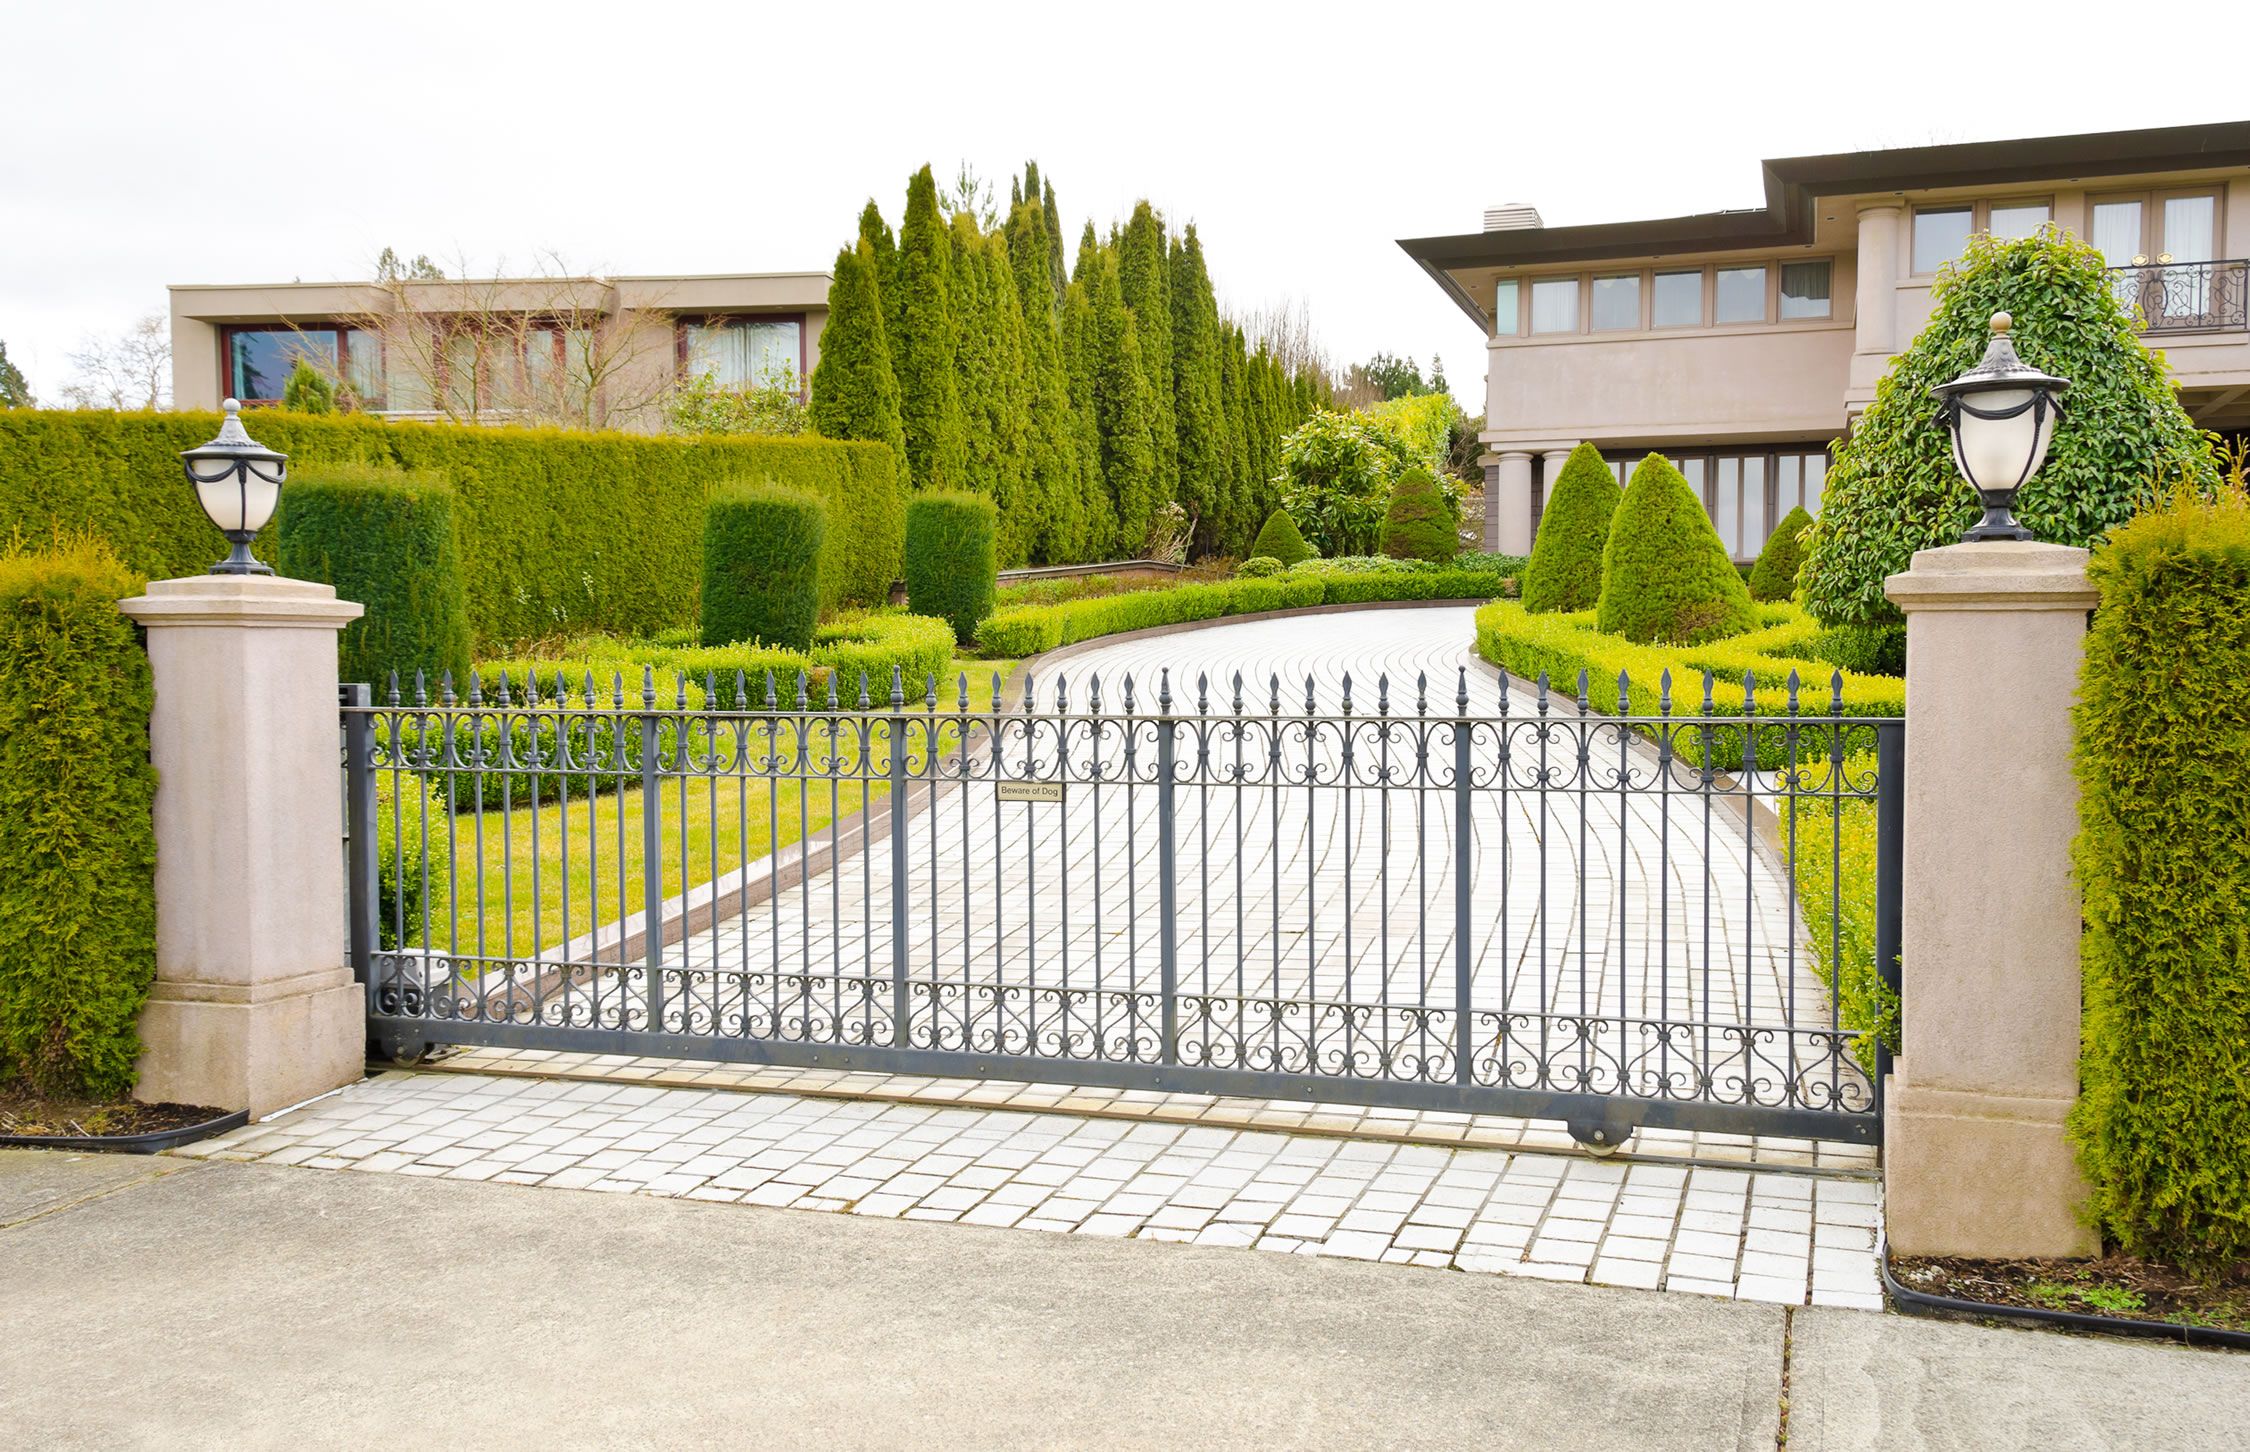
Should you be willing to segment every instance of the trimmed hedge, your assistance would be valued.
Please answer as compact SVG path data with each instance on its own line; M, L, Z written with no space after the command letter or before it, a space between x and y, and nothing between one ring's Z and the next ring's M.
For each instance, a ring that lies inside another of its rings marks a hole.
M1241 563L1234 572L1235 578L1270 578L1283 574L1286 568L1280 560L1269 556L1252 556Z
M331 584L342 599L363 603L366 614L343 629L339 643L340 679L382 687L393 670L406 682L421 670L434 683L448 673L464 684L472 653L450 486L435 472L408 472L357 464L317 465L293 475L284 490L276 526L275 567L282 575Z
M1598 613L1601 630L1638 642L1695 644L1753 629L1757 618L1745 581L1736 570L1700 498L1668 459L1652 453L1636 468L1615 513L1604 552Z
M1899 998L1876 969L1875 942L1878 807L1872 798L1828 796L1790 800L1782 829L1782 849L1790 864L1814 969L1835 996L1840 1025L1857 1032L1851 1050L1865 1072L1875 1073L1877 1041L1896 1050L1899 1044ZM1850 780L1875 780L1876 760L1869 754L1848 757L1843 769Z
M1414 468L1405 472L1394 486L1382 527L1381 552L1388 557L1442 563L1452 559L1459 547L1453 516L1428 469Z
M471 631L483 652L590 628L640 635L692 624L697 617L704 504L712 487L734 478L763 478L813 494L829 504L832 534L820 584L823 609L884 603L899 572L905 498L891 454L884 445L797 437L722 436L689 439L559 430L384 422L361 414L322 416L252 409L244 421L259 441L289 454L293 471L342 461L441 471L453 485ZM183 479L177 453L213 438L220 418L212 413L128 413L0 409L0 530L42 537L58 524L99 534L131 570L150 578L200 574L226 552ZM270 531L256 552L273 559Z
M117 602L140 591L142 581L95 539L62 537L45 553L14 549L0 559L0 1079L21 1078L46 1094L112 1097L132 1089L139 1050L136 1022L155 974L155 846L152 815L156 779L147 740L153 692L148 658Z
M699 636L706 646L753 642L802 651L810 646L819 611L821 557L827 533L826 510L820 500L803 492L761 482L730 485L715 491L708 502L703 543L703 595Z
M2075 718L2081 830L2074 847L2084 915L2081 1097L2071 1122L2095 1220L2113 1243L2129 1252L2205 1267L2250 1258L2250 928L2250 551L2250 497L2225 492L2215 503L2180 497L2114 530L2089 566L2102 598L2087 640Z
M1258 533L1249 553L1252 558L1263 557L1276 559L1286 568L1313 557L1316 553L1304 539L1295 522L1285 510L1276 509L1268 517Z
M1528 609L1542 613L1593 609L1601 598L1603 558L1610 535L1612 519L1623 494L1612 471L1594 444L1581 443L1573 450L1548 496L1531 555L1522 577L1522 597Z
M1813 523L1812 516L1800 505L1794 507L1780 522L1762 550L1748 577L1748 584L1753 601L1774 602L1791 599L1803 554L1800 536Z
M1904 676L1906 660L1906 627L1902 624L1836 626L1819 632L1802 648L1805 655L1847 670L1867 674Z
M918 615L941 618L950 625L957 639L973 639L977 624L993 611L997 584L997 513L992 499L971 493L939 491L917 495L907 504L903 569L909 609Z

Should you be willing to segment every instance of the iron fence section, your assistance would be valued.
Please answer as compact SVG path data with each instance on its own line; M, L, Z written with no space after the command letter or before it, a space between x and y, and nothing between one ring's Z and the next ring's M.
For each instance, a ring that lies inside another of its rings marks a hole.
M967 680L841 702L834 684L750 682L504 680L371 703L345 688L354 944L377 1051L408 1058L437 1043L495 1044L1312 1099L1563 1119L1584 1143L1612 1146L1639 1124L1876 1140L1882 1087L1869 1024L1846 1022L1823 974L1871 974L1895 990L1901 721L1845 716L1837 677L1822 711L1791 675L1782 711L1720 710L1712 679L1678 711L1667 674L1654 713L1635 714L1624 676L1607 713L1547 683L1470 681L1471 677L1322 701L1280 680L1144 684L1060 681L1011 707L973 707ZM1872 869L1851 845L1878 834Z

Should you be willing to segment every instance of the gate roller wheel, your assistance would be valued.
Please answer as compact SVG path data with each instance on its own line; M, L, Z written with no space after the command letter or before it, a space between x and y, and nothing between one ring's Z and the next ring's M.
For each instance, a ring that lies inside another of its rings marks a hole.
M414 1068L423 1062L431 1047L428 1043L414 1043L394 1046L389 1052L389 1061L395 1068Z

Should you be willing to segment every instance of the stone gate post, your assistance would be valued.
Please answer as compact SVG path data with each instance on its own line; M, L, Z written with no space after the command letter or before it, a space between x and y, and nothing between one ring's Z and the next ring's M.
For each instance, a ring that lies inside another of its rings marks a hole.
M1923 551L1885 589L1908 619L1906 789L1901 936L1902 1044L1885 1107L1886 1220L1891 1248L1900 1254L1998 1257L2083 1255L2098 1251L2098 1240L2076 1215L2085 1193L2063 1125L2078 1092L2080 899L2069 860L2078 818L2071 717L2089 612L2096 602L2083 549L1996 540Z
M151 752L160 777L153 811L157 846L157 974L141 1023L138 1097L268 1113L358 1079L364 1063L364 1004L346 963L338 709L337 633L363 612L324 584L257 575L208 575L156 582L119 608L145 628L154 681Z

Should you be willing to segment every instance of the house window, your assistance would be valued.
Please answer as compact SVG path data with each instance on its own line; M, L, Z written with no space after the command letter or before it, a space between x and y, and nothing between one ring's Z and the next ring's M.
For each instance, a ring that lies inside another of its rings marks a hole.
M229 394L247 404L278 404L289 376L301 359L330 379L346 385L357 407L380 410L385 406L384 355L379 336L358 328L323 326L300 328L280 325L233 327L224 330Z
M1536 334L1577 332L1579 323L1578 282L1576 278L1539 279L1532 284L1532 332Z
M2046 201L2026 203L2006 202L1991 204L1986 231L1995 238L2013 240L2031 237L2052 220L2052 208Z
M1634 330L1640 328L1640 274L1595 277L1592 283L1592 325L1595 330Z
M1974 228L1974 208L1969 206L1938 209L1917 209L1913 217L1912 266L1915 274L1932 274L1961 254Z
M1654 275L1652 297L1652 326L1659 328L1700 326L1703 321L1703 271L1699 270L1659 272Z
M765 317L707 319L683 324L680 345L681 366L690 377L711 374L721 388L741 390L763 387L802 388L803 320L793 316L784 318Z
M1830 317L1832 264L1826 260L1782 264L1780 271L1780 315L1782 319Z
M1714 298L1714 315L1716 323L1764 322L1767 318L1767 267L1718 268L1715 273Z
M1519 331L1519 302L1520 284L1517 280L1507 279L1496 283L1493 315L1493 334L1498 337L1515 336Z

